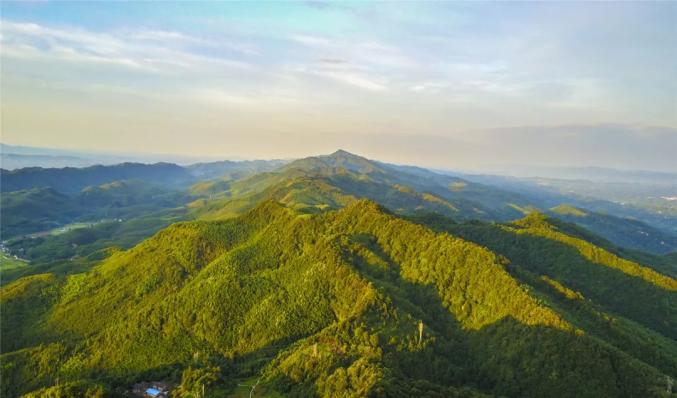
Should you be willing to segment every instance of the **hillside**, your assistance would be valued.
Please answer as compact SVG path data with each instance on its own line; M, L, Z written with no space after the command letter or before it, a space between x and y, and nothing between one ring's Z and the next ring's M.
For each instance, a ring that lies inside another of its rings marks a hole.
M498 221L513 220L538 209L545 209L562 200L562 196L527 189L518 193L415 167L384 164L340 150L330 155L310 157L291 162L279 161L227 161L195 164L187 167L166 164L148 165L126 164L86 169L28 169L2 173L4 178L17 177L26 186L54 185L56 190L76 199L76 216L67 219L76 221L109 218L129 218L189 203L190 216L205 219L220 219L243 214L262 200L273 199L302 211L312 213L338 208L357 199L364 198L374 200L399 214L417 214L433 212L460 220L476 219ZM576 217L572 214L559 214L556 207L549 213L589 229L624 248L663 254L673 251L675 238L661 226L671 220L649 218L651 225L633 218L614 217L585 209L580 212L594 216ZM43 232L45 223L55 226L64 225L63 216L38 220L27 219L21 232ZM95 170L101 183L86 186L79 192L71 190L90 181ZM119 175L129 176L132 170L144 166L146 171L133 170L133 179L111 179ZM10 238L18 233L3 227L4 235ZM73 180L63 185L60 180L73 173ZM172 169L167 173L158 172L162 168ZM50 198L45 198L44 204L50 203Z
M281 160L254 160L252 161L222 161L202 163L197 163L187 166L186 169L195 177L203 180L210 179L219 179L234 180L243 178L254 174L271 171L283 165L288 162Z
M501 225L471 222L458 224L442 218L421 221L439 230L445 231L481 245L509 259L513 265L535 274L551 278L590 299L610 313L618 314L659 332L673 339L677 338L677 280L653 269L617 255L578 236L566 233L572 231L572 226L565 225L540 213L533 213L523 219L509 224ZM600 239L588 232L587 235L593 242Z
M36 234L27 238L32 240L38 237L44 238L55 233L60 233L59 229L69 230L68 224L76 222L90 225L102 222L141 217L182 206L192 199L188 194L153 183L136 180L114 181L96 186L88 186L77 194L65 195L52 188L38 188L9 192L3 192L0 196L2 222L0 232L5 240L28 234Z
M264 161L243 161L239 162L227 161L204 163L199 163L184 167L170 163L143 164L139 163L122 163L114 165L99 165L80 168L71 167L59 168L49 168L33 167L10 170L0 169L0 179L3 193L26 189L50 187L64 194L76 194L87 187L100 185L123 180L133 180L176 188L183 188L200 179L226 178L235 179L261 172L269 171L285 163L281 161Z
M192 194L202 196L205 200L195 203L196 216L207 219L214 219L236 216L252 208L263 199L274 199L308 212L315 212L326 209L336 208L356 199L367 198L375 201L400 214L434 212L460 219L512 219L522 215L513 205L530 206L529 200L517 194L439 174L420 168L390 165L374 161L340 150L332 154L306 158L294 161L271 172L258 174L248 178L230 182L219 181L198 183L191 190Z
M658 254L666 254L677 250L677 236L665 232L638 220L628 219L600 213L587 211L564 205L560 205L550 209L550 213L562 220L576 224L604 237L619 246L631 249L645 251Z
M89 186L94 186L118 180L127 180L132 179L160 184L174 185L174 186L189 182L192 178L188 171L177 165L166 163L159 163L150 165L137 163L124 163L119 165L107 166L94 166L82 168L55 168L45 169L36 167L9 171L0 169L0 177L2 184L2 193L37 187L50 187L64 194L70 194L77 193Z
M185 189L197 181L206 178L218 178L225 181L235 180L280 166L283 161L248 161L238 162L222 161L224 162L201 163L185 167L166 163L149 164L129 163L107 166L94 166L82 168L42 168L36 167L13 170L0 170L0 197L3 221L0 230L4 240L21 235L36 233L46 235L51 230L73 222L96 222L109 219L126 219L144 216L171 208L182 206L189 202L191 193Z
M242 216L221 221L195 221L174 224L128 251L115 253L88 272L65 277L48 273L20 279L2 288L2 395L9 397L42 388L119 393L136 381L162 379L180 384L177 391L187 394L205 385L208 396L226 396L242 378L260 377L261 388L285 396L471 396L495 395L521 397L562 396L665 396L665 375L677 376L677 346L674 334L676 281L545 225L547 220L533 216L511 226L499 227L489 224L457 224L439 217L417 224L401 219L373 202L356 199L342 209L310 215L267 200ZM537 262L543 251L524 254L522 240L548 246L555 254L560 246L573 247L551 257L572 264L571 271L555 262ZM514 237L515 249L502 246L503 233ZM470 241L483 239L491 251ZM630 291L649 296L636 301ZM616 290L632 280L626 291ZM53 386L57 377L62 386Z
M658 173L668 177L662 183L647 181L643 182L629 181L609 182L593 181L585 179L566 179L537 177L525 178L491 175L474 175L460 174L459 177L475 182L489 185L502 189L520 193L541 204L540 208L543 210L565 204L601 214L607 214L626 219L638 220L670 235L677 235L677 202L668 199L677 194L677 183L674 178L674 174ZM633 172L627 172L627 178L633 180Z
M75 219L79 213L77 204L73 199L50 188L35 188L0 194L0 219L2 220L0 232L4 239L17 235L51 229Z

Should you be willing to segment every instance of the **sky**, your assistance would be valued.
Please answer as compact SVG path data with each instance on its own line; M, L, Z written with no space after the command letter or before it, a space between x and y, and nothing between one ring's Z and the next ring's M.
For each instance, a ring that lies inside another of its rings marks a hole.
M105 2L20 1L0 3L1 141L8 144L126 153L173 154L214 158L292 158L330 152L341 148L383 161L467 170L499 167L503 165L588 166L677 171L677 2Z

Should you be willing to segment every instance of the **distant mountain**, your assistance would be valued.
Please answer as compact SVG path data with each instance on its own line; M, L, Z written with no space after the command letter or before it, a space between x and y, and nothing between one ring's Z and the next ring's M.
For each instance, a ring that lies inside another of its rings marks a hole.
M29 167L57 168L66 167L85 167L97 165L109 165L140 160L129 156L120 156L98 153L89 153L82 151L58 149L11 145L0 143L0 168L8 170L12 170Z
M618 245L658 253L666 253L674 249L674 238L677 234L677 216L667 210L647 209L586 197L592 189L609 191L604 184L567 180L520 179L496 176L451 176L416 167L393 165L371 160L340 150L330 155L318 156L291 161L224 161L181 166L163 163L149 165L132 163L82 168L46 169L32 168L0 172L3 192L48 187L72 197L79 197L77 204L87 207L78 214L93 216L91 210L97 193L106 205L102 217L123 217L181 204L190 196L197 198L187 209L194 218L213 219L237 216L249 210L264 199L273 199L298 210L313 213L339 208L362 198L372 199L401 215L433 212L461 220L473 219L503 221L515 219L534 211L543 211L563 203L569 203L587 213L597 213L595 217L577 217L558 215L563 219L591 229ZM143 194L143 183L162 190L184 191L182 195L175 194L166 196ZM122 182L118 190L92 191L88 196L80 190ZM614 185L622 192L643 192L643 186ZM125 198L121 188L130 188L133 179L133 199ZM45 219L22 231L40 232L38 226L46 224ZM666 191L666 185L661 185L654 195ZM615 214L613 221L602 214ZM60 225L60 221L52 219L51 224ZM6 234L12 229L2 228Z
M675 296L677 281L562 231L545 216L535 213L513 224L456 223L438 214L412 222L398 217L371 201L357 200L339 210L311 215L265 200L243 216L223 221L176 223L128 251L114 253L89 271L66 277L52 273L27 276L0 289L3 375L0 392L10 398L33 391L34 396L123 395L136 381L161 380L177 385L175 395L204 390L208 396L229 396L246 380L267 396L377 396L636 397L665 397L668 377L677 377L677 318ZM321 175L327 167L384 179L383 169L366 163L322 158L303 162Z
M24 189L49 187L67 194L77 193L87 186L98 185L118 180L125 180L132 179L178 187L191 182L193 178L189 172L178 165L166 163L159 163L150 165L135 163L124 163L119 165L109 166L94 166L83 168L46 169L40 168L26 168L12 171L0 170L0 179L2 192L10 192Z
M186 167L192 175L199 179L207 180L208 179L223 179L227 180L240 179L255 174L273 170L287 163L287 161L281 160L274 160L230 161L222 161L192 164Z
M273 170L287 162L279 160L266 161L262 160L254 161L224 161L205 163L198 163L187 166L181 166L170 163L157 163L153 164L137 163L123 163L105 166L99 165L81 168L70 167L60 168L50 168L32 167L13 170L0 170L0 178L2 182L2 191L7 192L25 189L44 187L51 187L61 192L70 194L78 192L87 186L98 185L121 180L135 180L176 187L184 187L199 180L216 179L237 179L257 173Z
M198 183L190 192L211 199L195 206L198 216L212 219L238 215L252 208L263 199L272 198L300 210L314 212L340 207L361 198L371 199L399 213L436 212L460 219L511 219L522 215L514 206L530 206L529 199L521 195L414 167L396 166L373 161L341 150L329 155L310 157L294 161L268 173L262 173L237 181L216 183Z
M609 240L619 246L627 248L661 254L677 251L677 236L664 232L638 220L628 219L600 213L592 212L565 205L560 205L550 209L551 213L558 218L581 226Z
M490 185L502 189L519 193L540 204L543 210L563 203L567 203L576 207L604 214L612 214L618 217L640 220L673 235L677 235L677 200L672 200L677 194L677 184L612 183L593 182L584 180L571 180L540 178L522 178L491 175L479 175L461 174L460 177L477 183ZM455 177L459 174L450 174Z
M277 167L285 162L279 161L253 161L235 162L225 161L199 164L186 167L165 163L152 164L126 163L109 166L94 166L82 168L27 168L15 170L0 170L0 198L2 205L2 221L0 231L4 240L26 234L43 233L76 221L97 222L103 219L120 218L126 220L130 218L159 212L189 203L190 194L184 191L191 184L201 179L218 177L220 181L240 178ZM154 219L152 225L167 225ZM135 227L134 229L145 231L149 229ZM150 229L151 233L157 229Z
M12 145L0 143L0 152L9 154L30 155L59 156L69 156L73 157L84 158L85 152L81 151L62 149L16 145Z
M11 170L29 167L85 167L97 164L97 162L73 156L61 156L39 155L27 155L8 153L0 153L0 167L4 169Z
M507 166L503 173L499 174L521 177L579 180L610 183L634 183L657 184L677 184L677 173L658 171L636 170L622 170L598 167L561 167Z
M124 163L175 163L181 165L210 162L216 159L199 156L163 154L123 153L77 150L11 145L0 143L0 168L8 170L31 167L53 168L72 167L83 167L99 165L114 165ZM230 159L239 160L231 157Z

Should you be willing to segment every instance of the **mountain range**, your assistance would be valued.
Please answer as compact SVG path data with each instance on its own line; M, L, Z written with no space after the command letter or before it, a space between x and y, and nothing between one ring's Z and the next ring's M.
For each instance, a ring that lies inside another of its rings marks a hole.
M671 383L677 373L677 242L668 229L623 214L609 215L562 201L556 193L512 190L415 167L387 164L340 151L293 161L223 162L187 166L126 164L75 169L27 169L1 172L3 249L32 261L27 265L2 271L0 339L3 396L129 396L135 382L161 381L172 386L172 396L415 397L505 397L667 397L675 395ZM34 234L55 226L93 220L97 223L53 234Z

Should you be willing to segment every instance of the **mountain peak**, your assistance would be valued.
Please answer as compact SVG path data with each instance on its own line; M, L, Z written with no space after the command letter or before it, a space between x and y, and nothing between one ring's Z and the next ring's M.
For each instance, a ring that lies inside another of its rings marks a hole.
M566 215L578 217L584 217L588 214L582 210L567 204L561 204L551 208L550 211L556 214L562 215Z
M352 153L342 149L339 149L334 152L328 155L318 156L321 158L327 158L336 159L340 158L352 160L367 161L369 160L359 155Z
M329 155L324 155L314 156L297 160L285 166L283 170L290 170L295 169L322 175L328 175L335 174L338 169L343 169L353 173L362 174L369 174L377 171L381 171L381 167L376 163L358 155L353 154L344 150L340 149Z
M339 149L327 156L351 156L360 157L347 151L342 149Z
M388 215L392 214L389 210L381 205L375 201L370 199L359 199L348 205L342 210L346 213L351 213L358 212L362 214L371 213L388 214Z
M530 213L521 219L513 221L512 223L517 226L525 228L536 227L542 227L551 228L552 226L549 221L550 219L547 215L539 211L535 211Z

